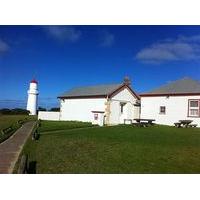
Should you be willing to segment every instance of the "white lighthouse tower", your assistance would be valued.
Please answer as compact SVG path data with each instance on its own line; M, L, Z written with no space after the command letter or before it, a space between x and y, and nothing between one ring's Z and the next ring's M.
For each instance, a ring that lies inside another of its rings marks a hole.
M30 115L36 115L37 111L37 107L38 95L39 94L38 91L37 86L38 88L38 82L34 79L30 82L30 86L28 92L27 110L31 111L30 112Z

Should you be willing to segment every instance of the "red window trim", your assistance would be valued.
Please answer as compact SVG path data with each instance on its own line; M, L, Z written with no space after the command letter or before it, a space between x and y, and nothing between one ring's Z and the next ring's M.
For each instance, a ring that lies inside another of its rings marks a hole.
M188 99L188 110L187 117L194 118L199 118L200 116L200 99ZM198 101L199 105L199 115L197 116L190 116L190 111L189 113L190 105L190 101Z

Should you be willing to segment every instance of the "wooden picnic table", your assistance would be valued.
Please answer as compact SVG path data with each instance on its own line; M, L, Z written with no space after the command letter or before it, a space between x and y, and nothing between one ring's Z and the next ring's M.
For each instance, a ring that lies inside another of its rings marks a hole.
M124 123L125 125L127 120L128 121L130 125L131 123L132 125L132 119L124 119Z
M183 127L187 127L185 128L189 127L189 125L194 121L192 120L179 120L179 122L175 123L174 122L175 126L179 127L177 128Z
M193 120L180 120L178 121L184 125L187 125L193 122Z
M134 125L138 125L143 127L151 125L153 125L153 121L155 121L155 119L150 119L136 118L137 119L133 119L138 123L133 123Z
M145 119L141 118L138 118L134 119L134 120L139 123L142 122L146 122L152 124L153 121L155 121L155 119Z

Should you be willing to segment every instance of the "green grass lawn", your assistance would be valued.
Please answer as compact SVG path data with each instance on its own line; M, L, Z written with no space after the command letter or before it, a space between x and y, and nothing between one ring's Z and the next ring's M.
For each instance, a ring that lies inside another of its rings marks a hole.
M42 121L42 125L39 129L39 132L46 132L60 130L72 129L76 128L91 127L93 126L92 123L86 122L70 121L58 121L60 122L54 121Z
M20 120L25 120L26 117L28 121L29 120L36 120L36 117L35 116L21 115L0 115L0 143L2 142L11 136L17 129L21 127L21 125L17 123L19 119ZM7 134L2 134L2 132L1 131L6 128L10 127L11 126L12 126L12 130L6 133Z
M13 124L14 124L19 120L24 120L26 118L31 119L35 119L37 118L33 116L23 115L0 115L0 130L1 130L10 126Z
M200 129L196 128L179 128L164 126L158 126L143 128L128 126L101 127L97 127L78 129L69 129L57 131L42 132L48 130L50 126L54 127L57 123L59 128L64 129L60 122L55 122L50 125L50 122L42 122L42 126L40 130L41 134L38 141L33 141L29 139L22 152L28 154L30 163L33 168L36 167L36 173L200 173Z

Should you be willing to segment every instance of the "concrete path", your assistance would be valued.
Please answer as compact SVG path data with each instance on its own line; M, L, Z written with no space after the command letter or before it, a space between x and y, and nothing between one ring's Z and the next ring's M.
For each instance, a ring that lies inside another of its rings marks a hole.
M16 162L17 162L18 157L23 147L23 146L31 133L32 129L33 129L36 122L35 121L31 121L26 123L20 128L8 139L2 143L0 145L0 174L3 174L12 173L13 170Z

